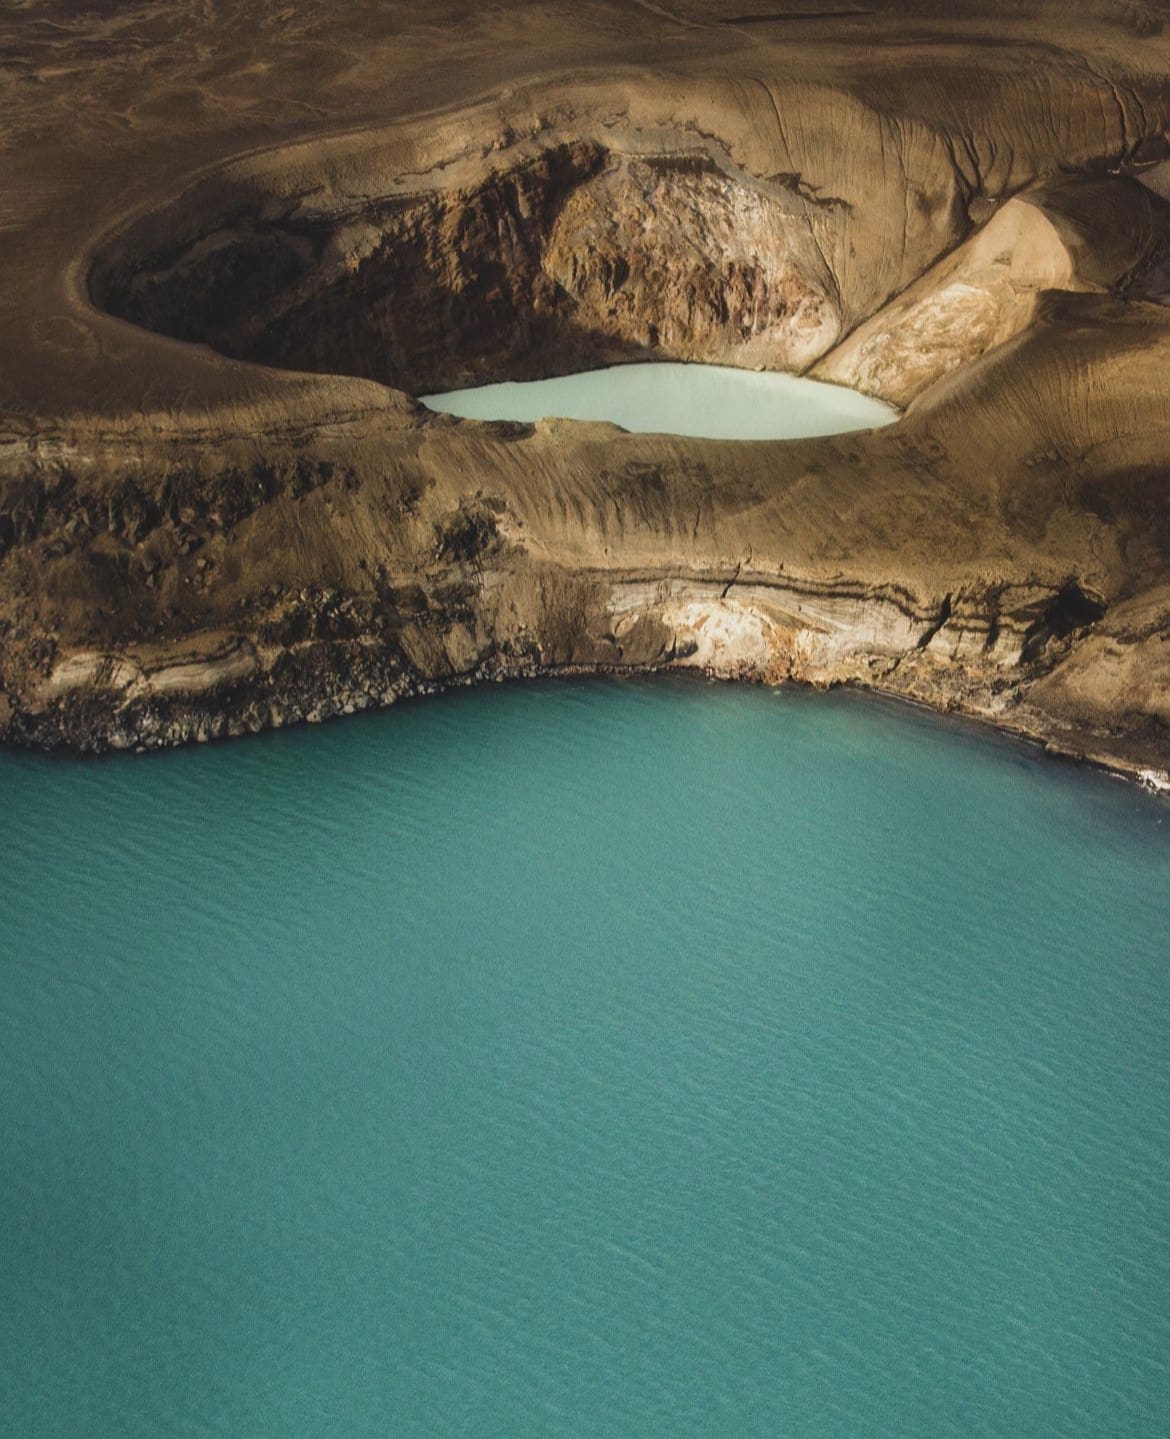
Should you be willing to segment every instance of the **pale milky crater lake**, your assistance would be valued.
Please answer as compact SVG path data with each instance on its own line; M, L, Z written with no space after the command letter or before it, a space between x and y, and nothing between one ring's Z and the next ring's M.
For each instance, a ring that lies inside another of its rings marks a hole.
M85 762L0 752L0 1432L24 1439L189 1436L646 1436L1118 1436L1165 1439L1170 1389L1170 809L1135 789L934 717L858 697L664 680L493 687L218 746Z
M882 426L898 418L898 412L886 403L846 388L779 373L751 371L719 366L665 362L626 364L539 381L499 383L421 396L421 403L431 409L465 418L533 422L547 417L611 422L629 431L721 439L758 440L813 437Z

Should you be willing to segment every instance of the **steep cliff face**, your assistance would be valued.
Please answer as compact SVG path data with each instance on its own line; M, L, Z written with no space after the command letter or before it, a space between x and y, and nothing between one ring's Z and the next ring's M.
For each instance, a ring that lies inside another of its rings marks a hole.
M830 223L817 216L814 207L775 185L738 183L708 161L666 157L613 163L567 196L545 248L542 269L566 297L577 326L651 354L802 371L833 344L843 323L834 299L835 282L817 242L817 228Z
M52 512L10 559L30 589L30 612L55 601L85 641L64 649L44 640L0 668L6 727L13 738L99 750L207 739L377 706L445 684L567 670L681 667L729 679L873 684L947 706L968 702L989 712L1067 657L1071 637L1088 636L1106 612L1105 602L1056 574L1018 582L970 573L959 587L941 594L930 570L901 579L914 565L905 554L867 577L849 577L822 563L803 575L776 558L778 540L792 522L757 490L755 521L746 526L710 505L716 482L701 461L671 479L636 461L597 491L548 454L540 436L496 442L496 459L535 466L543 496L463 495L427 477L435 456L421 435L413 462L380 479L332 464L274 479L254 510L229 517L136 506L127 498L134 490L111 455L108 511L95 538L61 525ZM286 556L308 533L317 538L291 586ZM677 556L692 510L696 518L686 561Z
M316 209L305 202L267 219L262 196L177 246L143 253L134 235L97 259L92 288L110 311L169 336L208 343L227 355L295 369L354 374L422 393L490 379L524 378L649 355L801 370L830 348L842 330L835 283L817 237L834 219L781 184L733 174L700 149L637 156L578 139L498 161L487 178L465 187L445 189L441 168L424 192Z
M228 213L210 235L202 234L198 212L177 251L140 251L138 235L97 260L92 285L106 307L134 322L182 339L202 341L230 355L295 369L351 374L421 391L469 382L479 376L520 373L532 355L556 351L562 298L540 267L543 239L566 195L604 163L596 146L558 145L468 186L323 205L295 201L267 215L264 192L248 194L242 212ZM563 342L570 366L581 342L569 334Z

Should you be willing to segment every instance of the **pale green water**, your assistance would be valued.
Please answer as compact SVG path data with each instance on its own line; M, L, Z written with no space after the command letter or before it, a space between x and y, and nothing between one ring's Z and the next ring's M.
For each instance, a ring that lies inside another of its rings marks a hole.
M1170 810L1133 790L921 716L857 698L690 684L600 682L493 689L210 749L88 763L0 753L0 1433L21 1439L191 1435L276 1436L1165 1436L1170 1399Z
M466 418L531 422L547 417L610 421L634 432L748 440L808 437L882 426L897 418L897 412L882 402L849 389L783 374L754 372L727 367L664 362L623 365L541 381L500 383L420 397L426 407Z

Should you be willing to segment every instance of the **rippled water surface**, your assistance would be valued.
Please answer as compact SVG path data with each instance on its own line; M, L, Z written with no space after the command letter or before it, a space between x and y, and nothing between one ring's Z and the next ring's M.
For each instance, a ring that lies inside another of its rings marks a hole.
M0 753L0 1432L17 1436L779 1436L1164 1436L1170 1403L1170 810L1130 789L922 716L855 698L680 683L592 683L491 689L221 747L87 764Z
M547 417L611 421L633 432L670 433L698 437L752 440L807 437L878 427L890 423L898 413L885 403L845 388L780 373L761 373L727 367L666 362L623 365L541 381L500 383L421 397L427 407L467 418L532 422Z

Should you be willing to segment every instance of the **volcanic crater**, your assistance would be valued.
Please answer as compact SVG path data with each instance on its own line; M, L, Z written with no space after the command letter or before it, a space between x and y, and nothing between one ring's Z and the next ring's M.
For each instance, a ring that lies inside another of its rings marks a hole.
M301 120L269 144L236 115L192 180L173 185L181 115L123 143L153 156L136 195L118 194L111 171L90 226L9 268L5 288L29 362L6 389L0 501L0 734L18 742L93 750L201 740L359 709L452 683L545 672L687 666L725 677L862 684L992 720L1063 751L1156 779L1170 761L1170 512L1167 499L1170 238L1166 41L1150 29L1139 66L1109 26L1074 25L1061 48L1036 40L1038 20L975 4L918 39L936 66L897 61L898 18L888 11L825 13L826 36L771 41L770 15L729 17L717 43L688 20L659 64L600 63L505 82L506 61L481 99L338 128ZM741 446L565 421L493 425L428 414L414 398L431 391L653 358L807 373L892 401L906 413L884 431ZM993 13L1019 36L972 73L980 19ZM892 50L880 84L852 39L861 25ZM55 275L51 315L20 284L40 268Z

